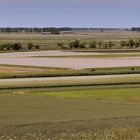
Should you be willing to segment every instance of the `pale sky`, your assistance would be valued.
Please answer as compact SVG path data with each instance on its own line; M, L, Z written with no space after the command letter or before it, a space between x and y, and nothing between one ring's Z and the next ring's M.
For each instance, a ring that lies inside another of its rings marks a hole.
M51 27L53 26L58 27L121 27L125 27L140 26L140 0L0 0L0 27Z

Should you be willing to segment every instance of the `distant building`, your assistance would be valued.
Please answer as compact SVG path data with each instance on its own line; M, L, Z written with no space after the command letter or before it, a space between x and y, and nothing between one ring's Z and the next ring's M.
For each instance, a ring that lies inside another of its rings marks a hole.
M140 33L140 27L133 27L132 26L131 31L139 31Z
M43 32L40 34L45 35L51 35L53 33L49 32Z
M74 32L72 31L61 31L60 34L74 34Z

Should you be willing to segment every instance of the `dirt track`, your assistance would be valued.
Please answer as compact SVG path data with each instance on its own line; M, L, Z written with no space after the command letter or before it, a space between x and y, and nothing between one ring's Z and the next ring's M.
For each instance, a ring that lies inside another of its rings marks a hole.
M69 68L76 69L89 68L93 68L112 67L119 67L136 66L140 66L140 56L135 57L131 57L109 58L60 58L34 57L31 56L53 56L73 55L97 55L101 53L88 53L70 52L52 51L41 51L39 52L24 52L10 53L6 53L0 54L0 64L4 64L19 65L35 66L58 67Z

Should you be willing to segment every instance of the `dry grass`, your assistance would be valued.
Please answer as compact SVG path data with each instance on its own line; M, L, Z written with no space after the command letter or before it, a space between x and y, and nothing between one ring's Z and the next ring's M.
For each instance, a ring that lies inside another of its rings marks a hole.
M49 139L58 140L105 140L138 140L140 137L140 129L139 124L140 126L139 117L130 117L123 118L114 118L97 120L83 121L59 122L61 123L41 123L35 124L17 125L5 127L1 130L0 135L1 140L9 139L16 140L39 140L37 139L45 140Z

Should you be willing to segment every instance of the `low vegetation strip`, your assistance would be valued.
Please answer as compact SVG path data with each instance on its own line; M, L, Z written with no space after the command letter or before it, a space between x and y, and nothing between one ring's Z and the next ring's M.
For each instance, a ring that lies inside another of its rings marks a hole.
M82 86L75 87L71 87L53 88L47 88L29 89L18 89L15 91L14 89L8 90L5 91L5 90L0 91L0 93L7 94L20 94L31 95L35 95L40 96L40 95L53 97L70 98L89 98L102 100L106 99L107 100L115 100L113 101L119 100L121 101L125 99L125 100L130 101L135 101L135 102L140 100L140 84L135 85L131 85L127 84L129 85L117 85L119 86L114 85L110 85L106 86L104 85L99 87L97 86L93 87L93 86L82 87Z
M121 75L97 76L85 76L61 77L43 78L32 78L14 79L2 79L0 82L0 88L26 88L45 87L57 87L74 86L79 86L96 85L107 85L124 84L133 84L140 83L140 74L135 74L131 75Z
M140 67L128 67L106 68L95 68L83 69L77 70L64 68L60 68L44 67L30 66L26 66L8 65L0 65L0 79L18 78L26 78L49 77L57 77L74 76L88 76L97 75L109 75L126 74L140 74Z
M82 120L76 121L63 122L53 123L41 123L21 125L14 125L3 127L0 134L1 138L1 140L6 140L4 139L9 138L13 140L20 140L31 139L36 140L40 139L41 140L53 139L74 140L107 140L139 140L140 136L140 126L139 128L140 122L140 117L136 116L138 117L126 117L114 118L95 120L90 120L86 121ZM127 122L127 126L125 125Z

